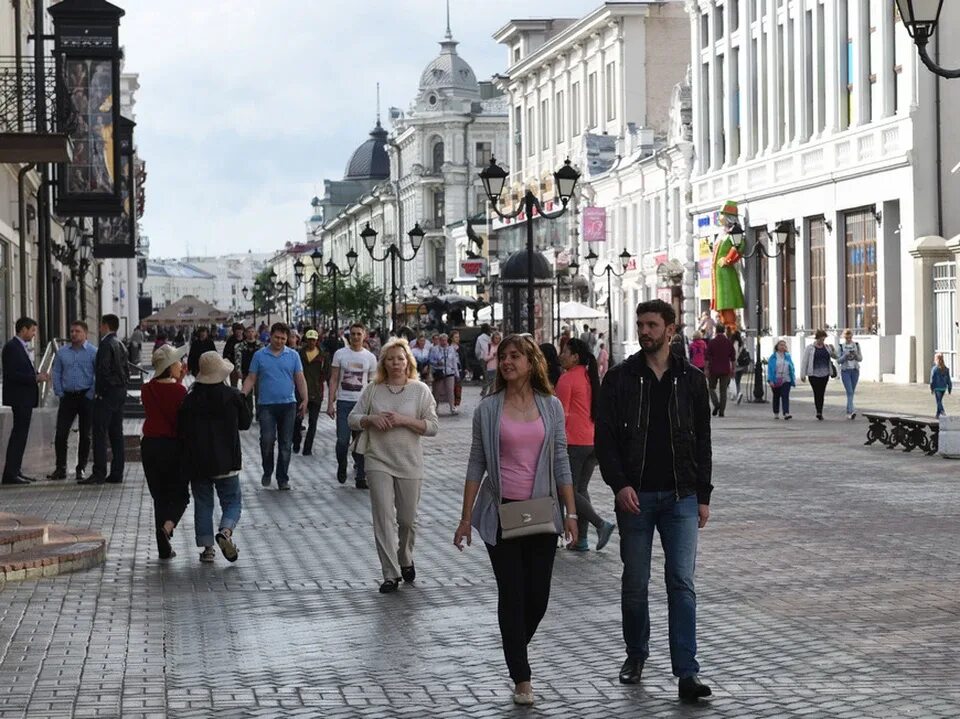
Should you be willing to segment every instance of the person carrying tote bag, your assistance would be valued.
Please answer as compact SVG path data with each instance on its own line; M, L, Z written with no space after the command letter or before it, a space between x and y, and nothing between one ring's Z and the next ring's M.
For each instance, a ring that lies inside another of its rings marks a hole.
M558 534L564 534L567 542L577 541L578 522L567 447L563 407L552 391L543 354L530 335L510 335L498 347L497 373L491 393L481 401L473 416L473 436L465 484L461 519L454 536L454 545L462 551L464 542L471 544L474 527L487 547L498 588L498 615L506 664L515 686L513 702L529 706L534 701L527 647L547 609ZM561 503L566 511L566 520L561 519Z

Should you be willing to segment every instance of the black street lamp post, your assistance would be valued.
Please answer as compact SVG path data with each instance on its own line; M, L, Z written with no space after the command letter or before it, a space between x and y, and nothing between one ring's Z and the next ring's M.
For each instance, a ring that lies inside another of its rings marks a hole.
M612 306L612 276L622 277L627 271L632 256L625 248L619 255L621 268L618 272L609 262L598 274L595 269L599 257L591 248L586 258L592 275L598 278L606 274L607 286L607 296L608 332L607 344L610 360L613 361L613 329Z
M276 287L277 274L272 267L266 282L262 287L264 300L266 306L268 330L272 323L273 297Z
M352 274L356 266L358 255L355 250L352 249L346 253L348 265L348 270L344 273L332 259L325 264L327 275L332 281L333 317L333 325L332 330L335 336L339 338L338 311L337 286L339 277L346 277Z
M250 294L250 289L246 286L243 287L241 291L244 300L250 299L252 304L252 322L254 327L256 327L256 307L255 303L256 293L256 282L255 287L253 298Z
M754 360L754 378L753 401L757 403L765 403L765 397L761 342L763 331L762 324L763 302L761 282L762 266L765 258L775 258L780 256L792 230L792 223L784 221L777 224L774 232L777 248L774 252L769 251L759 239L754 239L754 246L747 252L742 255L745 260L756 257L756 352ZM738 224L731 229L729 234L733 236L732 240L735 246L740 244L740 240L737 236L742 237L744 233L742 227Z
M409 257L404 256L401 248L395 242L386 247L383 256L377 257L374 252L376 245L378 233L367 223L360 235L370 256L374 261L379 262L390 260L391 285L391 319L393 326L393 332L396 333L398 325L396 307L397 301L396 262L410 262L415 258L422 244L425 233L418 223L407 233L414 253Z
M311 277L312 323L314 329L318 329L317 289L319 278L319 272L323 264L322 254L318 246L313 251L310 256L314 271Z
M490 164L479 173L489 200L494 211L503 220L515 219L523 211L526 219L527 239L527 330L531 335L535 335L535 310L534 239L533 216L535 209L544 220L557 219L567 211L569 202L573 195L580 173L572 167L569 158L554 175L556 191L562 204L562 209L552 213L545 211L539 199L528 188L525 192L521 206L511 213L505 214L500 211L498 205L508 174L496 162L495 158L491 157Z
M279 293L284 297L285 309L285 314L286 324L290 326L290 292L294 287L285 279L278 287Z
M960 78L960 69L950 70L942 68L929 54L927 50L927 44L933 37L936 31L944 0L897 0L898 7L900 16L908 33L916 45L920 59L929 70L938 76L948 79L955 79Z

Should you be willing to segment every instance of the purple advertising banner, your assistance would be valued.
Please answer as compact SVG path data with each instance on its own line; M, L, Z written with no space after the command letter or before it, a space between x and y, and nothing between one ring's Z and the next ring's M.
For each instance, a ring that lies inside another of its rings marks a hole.
M606 240L606 208L589 206L584 208L582 212L583 218L583 237L586 242L597 242Z

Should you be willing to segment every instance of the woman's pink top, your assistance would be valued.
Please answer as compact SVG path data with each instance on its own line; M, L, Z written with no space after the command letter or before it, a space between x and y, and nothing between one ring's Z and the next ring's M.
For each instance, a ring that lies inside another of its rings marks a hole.
M539 458L545 438L545 428L542 418L527 422L511 420L505 413L501 415L500 434L500 473L502 498L514 500L522 500L531 499Z
M486 370L496 370L498 366L498 351L499 343L495 345L496 344L491 344L488 348L486 360Z

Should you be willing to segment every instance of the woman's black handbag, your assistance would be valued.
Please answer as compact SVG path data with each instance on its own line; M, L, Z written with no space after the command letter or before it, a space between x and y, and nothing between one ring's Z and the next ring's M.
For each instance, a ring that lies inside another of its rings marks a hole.
M742 368L750 365L751 361L751 355L744 346L740 351L737 358L737 366Z

